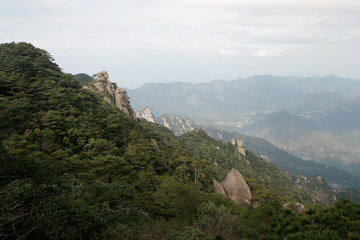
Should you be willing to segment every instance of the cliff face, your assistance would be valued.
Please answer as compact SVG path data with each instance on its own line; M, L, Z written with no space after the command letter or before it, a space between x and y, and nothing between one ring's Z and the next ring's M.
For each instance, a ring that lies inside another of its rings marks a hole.
M184 133L191 131L197 128L197 124L193 121L187 117L183 118L179 117L180 116L175 116L168 114L161 115L161 116L157 118L151 113L150 109L146 107L142 107L140 111L136 113L137 117L140 118L144 119L149 122L159 123L160 124L164 126L173 131L176 136L180 136Z
M174 132L176 136L179 136L183 134L184 133L194 130L197 125L197 124L190 119L186 117L183 119L178 116L168 115L170 114L164 114L157 118L157 122L162 125L163 125L168 128Z
M330 205L334 205L334 204L337 200L337 196L336 194L330 187L327 183L326 180L319 176L315 176L309 179L308 179L304 176L299 174L293 175L290 171L286 170L284 172L285 176L293 182L295 187L306 190L308 192L313 195L313 202L314 204L319 201L320 201L330 206Z
M83 88L87 89L102 95L105 101L111 104L115 105L119 108L124 112L134 118L136 118L136 114L132 107L126 92L122 88L118 88L115 83L111 83L108 79L109 79L109 75L106 71L102 71L96 74L97 78L89 84L83 86Z

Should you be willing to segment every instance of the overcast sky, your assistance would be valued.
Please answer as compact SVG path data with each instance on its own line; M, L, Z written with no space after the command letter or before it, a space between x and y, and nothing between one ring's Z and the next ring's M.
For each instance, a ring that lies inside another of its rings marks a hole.
M127 0L0 0L0 43L15 41L29 42L39 48L47 50L55 59L64 72L76 74L84 72L91 75L102 70L107 70L112 81L123 87L134 89L148 82L208 82L214 79L231 80L240 77L266 74L288 76L323 76L331 74L360 79L360 0Z

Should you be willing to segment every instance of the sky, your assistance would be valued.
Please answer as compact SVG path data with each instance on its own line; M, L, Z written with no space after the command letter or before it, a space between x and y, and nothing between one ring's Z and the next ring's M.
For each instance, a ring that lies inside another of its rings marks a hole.
M149 82L163 83L178 82L209 82L215 79L230 80L257 75L297 76L297 77L334 75L360 79L360 0L100 0L0 0L0 43L11 42L28 42L39 48L46 50L55 58L55 62L67 73L85 73L92 75L103 70L109 71L110 81L116 82L118 86L135 89Z

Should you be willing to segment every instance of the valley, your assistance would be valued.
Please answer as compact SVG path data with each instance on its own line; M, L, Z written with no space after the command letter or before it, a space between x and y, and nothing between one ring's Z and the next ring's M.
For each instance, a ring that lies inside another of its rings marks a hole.
M209 83L196 84L186 83L162 84L147 84L137 89L127 91L134 96L143 96L133 101L135 111L139 111L141 107L146 106L157 116L168 114L184 118L188 117L199 125L216 127L232 132L236 132L266 139L276 146L304 160L311 160L348 171L355 175L360 176L360 135L359 112L360 81L331 75L324 77L301 78L294 80L290 80L284 77L278 77L267 75L229 81L215 80ZM156 96L150 93L153 92L157 92Z

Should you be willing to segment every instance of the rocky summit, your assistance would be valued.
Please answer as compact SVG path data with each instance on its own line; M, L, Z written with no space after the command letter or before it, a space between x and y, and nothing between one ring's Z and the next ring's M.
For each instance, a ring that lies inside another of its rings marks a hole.
M142 107L140 111L136 113L136 116L149 122L159 123L160 124L173 131L176 136L180 136L182 134L193 130L197 128L197 124L193 121L187 117L183 118L179 117L180 116L175 116L168 114L164 114L157 118L154 116L148 107L144 106L145 107Z
M83 86L84 89L87 89L102 95L104 100L109 103L115 105L119 108L124 112L134 118L136 118L136 114L132 107L126 92L123 88L118 88L116 84L109 81L109 76L107 72L108 71L102 71L96 74L97 78L88 84L84 85Z
M143 119L147 121L148 122L158 123L157 122L157 120L155 116L153 115L148 107L145 106L141 108L139 112L136 113L137 118Z

